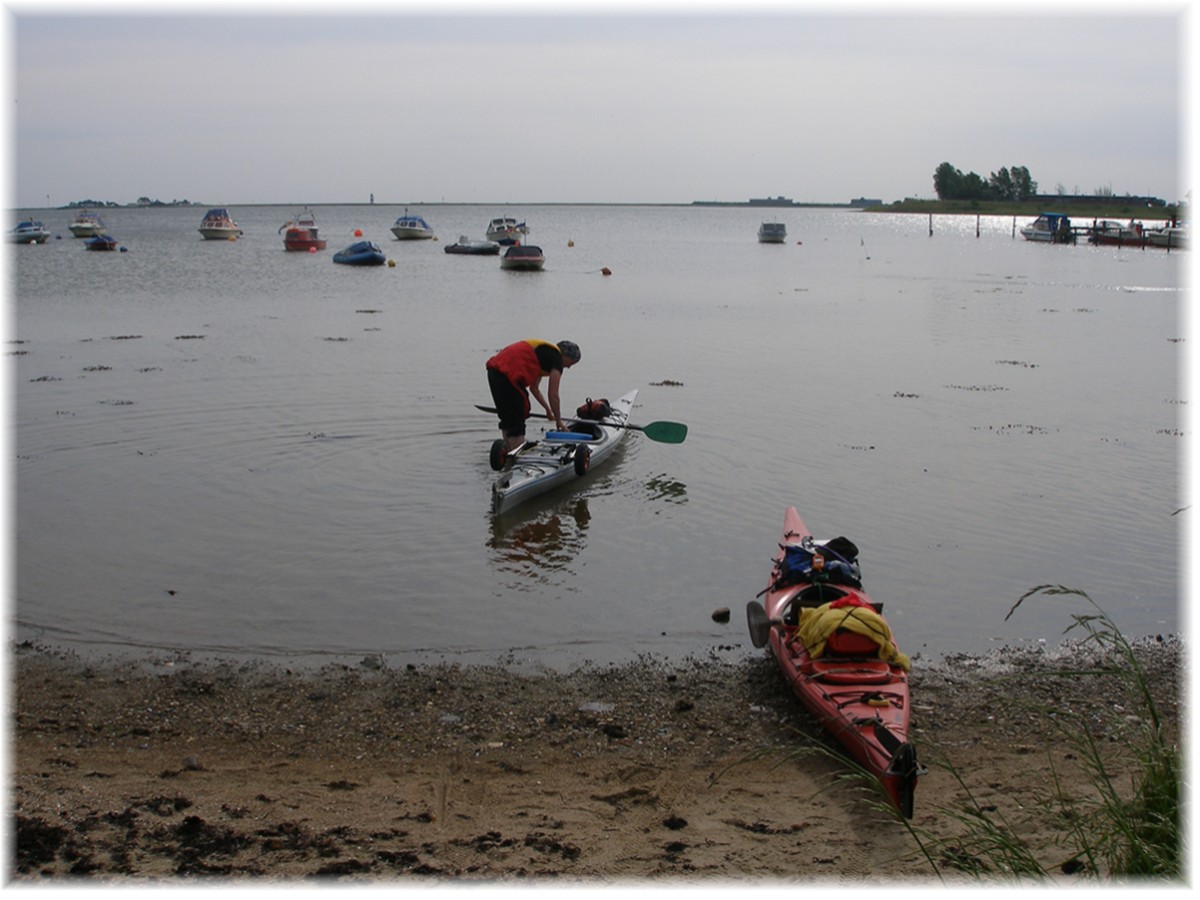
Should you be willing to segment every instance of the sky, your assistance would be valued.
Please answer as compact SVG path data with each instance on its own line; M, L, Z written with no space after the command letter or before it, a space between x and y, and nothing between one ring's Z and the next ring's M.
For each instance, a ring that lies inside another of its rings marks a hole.
M933 197L933 173L942 162L986 178L1003 167L1025 166L1043 193L1107 191L1180 200L1192 190L1188 106L1194 24L1186 2L969 5L840 3L602 4L544 7L515 0L505 5L328 3L87 4L6 0L8 207L60 206L84 199L132 203L140 197L214 204L378 202L538 203L543 202L679 203L783 195L802 201L843 204L854 198Z

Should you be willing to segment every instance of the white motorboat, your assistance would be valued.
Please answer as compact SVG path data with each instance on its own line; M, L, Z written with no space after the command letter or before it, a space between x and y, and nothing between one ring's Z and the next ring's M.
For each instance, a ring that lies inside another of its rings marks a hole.
M1069 219L1066 215L1054 213L1043 213L1033 222L1020 229L1022 235L1027 240L1035 242L1060 243L1069 243L1074 241L1074 236Z
M213 208L206 213L198 229L205 240L235 240L244 234L242 230L232 218L227 209L223 208Z
M391 230L397 240L413 240L430 239L434 237L434 232L431 226L419 215L410 215L406 209L404 214L397 218Z
M486 231L486 239L504 245L511 245L519 242L530 231L524 222L518 222L514 217L499 217L491 220Z
M50 238L50 233L40 221L26 220L17 224L8 234L10 242L21 244L38 243L44 243Z
M106 227L102 218L97 214L82 208L68 227L72 234L78 238L85 238L94 237L104 233Z
M1165 226L1161 228L1150 229L1145 232L1147 242L1153 246L1171 249L1182 249L1190 246L1188 230L1185 226Z

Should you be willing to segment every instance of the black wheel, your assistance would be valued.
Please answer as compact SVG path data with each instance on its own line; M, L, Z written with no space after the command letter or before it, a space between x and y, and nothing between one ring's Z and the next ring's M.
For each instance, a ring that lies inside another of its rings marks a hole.
M588 447L581 446L576 449L574 456L574 469L576 474L581 477L587 473L590 467L590 451Z
M498 439L493 442L490 449L489 458L490 465L492 469L498 471L502 469L507 459L508 452L506 443L503 439Z

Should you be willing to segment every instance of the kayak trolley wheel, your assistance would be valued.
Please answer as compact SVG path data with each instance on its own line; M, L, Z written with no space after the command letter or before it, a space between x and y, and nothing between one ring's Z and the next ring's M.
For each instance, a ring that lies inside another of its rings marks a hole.
M581 477L587 473L590 467L590 450L586 447L581 446L576 448L573 460L575 473Z
M503 439L497 439L492 443L489 454L489 462L492 469L498 471L504 467L508 455L506 443Z

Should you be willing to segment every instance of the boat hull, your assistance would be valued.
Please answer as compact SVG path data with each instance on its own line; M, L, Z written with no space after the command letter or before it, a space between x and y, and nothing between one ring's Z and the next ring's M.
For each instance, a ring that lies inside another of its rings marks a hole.
M243 235L243 231L237 227L215 226L217 227L202 227L199 229L200 233L205 240L235 240Z
M1146 236L1150 245L1169 249L1186 249L1188 245L1187 234L1185 230L1177 228L1164 228L1147 231Z
M353 245L334 254L333 263L352 266L380 266L385 264L386 256L375 244Z
M50 238L50 232L39 223L22 223L9 233L9 242L20 244L29 244L44 243Z
M594 423L575 419L567 421L584 439L552 436L563 433L550 432L532 447L510 462L493 483L492 492L493 513L498 514L507 512L525 501L583 477L577 474L575 456L585 447L589 457L588 472L606 461L623 441L629 429L618 426L626 425L638 392L635 388L611 404L612 414Z
M458 255L499 255L500 245L490 241L478 241L466 243L460 241L459 243L448 245L444 248L444 253Z
M907 669L893 657L880 658L880 654L838 655L828 652L812 656L800 638L796 622L800 609L815 610L831 600L859 601L880 609L856 583L803 581L775 589L786 546L813 537L793 507L785 512L783 538L773 564L762 608L769 626L768 645L782 673L803 706L864 770L877 778L894 806L907 818L913 815L914 791L920 771L913 746L908 742L910 703Z
M501 268L508 271L543 271L545 262L544 258L536 258L524 257L526 258L510 259L506 258L501 260Z
M415 240L432 239L434 235L431 231L415 228L395 226L390 229L397 240Z

